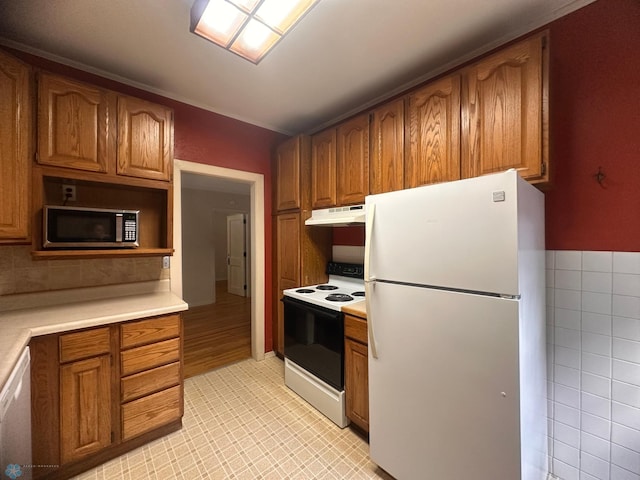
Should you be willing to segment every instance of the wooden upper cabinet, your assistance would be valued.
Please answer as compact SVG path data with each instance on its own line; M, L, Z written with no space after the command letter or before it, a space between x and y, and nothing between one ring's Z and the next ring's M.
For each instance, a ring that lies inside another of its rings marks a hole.
M375 109L371 115L371 140L370 163L370 194L376 194L403 189L404 155L404 99L398 99Z
M336 205L337 196L336 189L336 129L329 129L312 136L311 141L311 207L315 209L332 207Z
M364 203L365 196L369 193L369 114L363 114L337 126L337 205L344 205Z
M164 181L171 180L173 160L173 113L171 109L136 98L122 95L84 83L42 72L39 78L38 93L38 164L70 168L84 171L122 175Z
M39 77L38 88L38 153L37 160L40 164L71 168L94 172L109 172L109 160L115 157L115 123L113 117L115 110L115 98L112 93L94 86L42 72Z
M279 145L276 151L275 160L275 182L276 194L275 205L276 211L292 210L301 208L301 157L304 146L305 139L302 135L290 139Z
M28 240L30 233L30 201L32 138L32 108L30 90L30 71L29 67L13 57L0 51L0 120L0 193L0 242L15 240Z
M462 170L462 177L472 177L516 168L523 177L531 181L544 181L548 179L546 168L547 156L547 66L546 33L541 33L502 50L469 67L464 73L463 95L462 152L464 160Z
M117 174L159 180L171 180L173 160L173 113L171 109L139 99L132 97L118 96L118 125Z
M405 165L405 188L411 188L423 185L460 179L460 76L455 74L433 82L410 94L408 98L409 150Z

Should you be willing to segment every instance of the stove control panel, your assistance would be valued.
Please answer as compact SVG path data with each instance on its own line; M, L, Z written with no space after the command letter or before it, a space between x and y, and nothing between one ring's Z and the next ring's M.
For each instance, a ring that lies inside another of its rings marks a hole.
M359 264L354 264L334 262L328 262L327 267L327 274L332 275L337 275L346 277L364 279L364 266Z

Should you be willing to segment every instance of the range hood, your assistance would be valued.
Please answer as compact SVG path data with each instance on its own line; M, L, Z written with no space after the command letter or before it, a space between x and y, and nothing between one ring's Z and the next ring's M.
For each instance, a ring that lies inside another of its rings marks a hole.
M326 226L330 227L339 226L364 225L365 221L365 205L351 205L353 206L337 207L315 210L312 211L312 216L305 221L305 225Z

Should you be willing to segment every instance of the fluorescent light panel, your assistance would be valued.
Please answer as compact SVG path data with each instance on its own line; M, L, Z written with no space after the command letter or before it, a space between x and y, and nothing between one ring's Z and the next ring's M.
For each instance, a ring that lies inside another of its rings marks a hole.
M196 0L191 11L191 31L252 62L257 64L266 54L319 0Z

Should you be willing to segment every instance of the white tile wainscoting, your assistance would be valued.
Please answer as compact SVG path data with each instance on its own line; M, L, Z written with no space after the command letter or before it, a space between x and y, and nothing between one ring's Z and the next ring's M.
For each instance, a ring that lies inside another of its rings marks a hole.
M547 284L548 392L549 453L551 474L562 480L640 480L640 252L547 251L546 264Z

